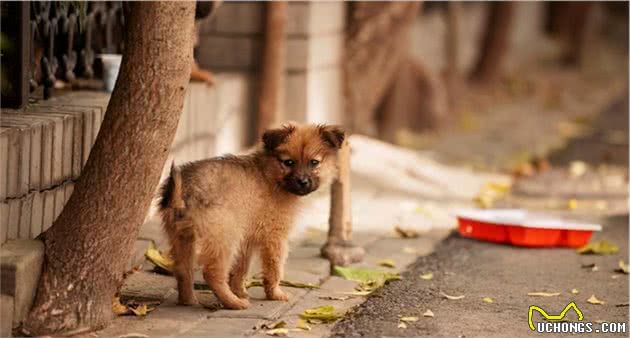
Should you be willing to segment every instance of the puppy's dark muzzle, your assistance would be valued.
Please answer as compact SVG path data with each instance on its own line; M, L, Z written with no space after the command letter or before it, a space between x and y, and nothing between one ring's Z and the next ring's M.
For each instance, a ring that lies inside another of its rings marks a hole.
M304 176L299 177L294 177L287 179L286 185L289 191L295 194L302 196L310 193L315 190L315 186L311 178Z

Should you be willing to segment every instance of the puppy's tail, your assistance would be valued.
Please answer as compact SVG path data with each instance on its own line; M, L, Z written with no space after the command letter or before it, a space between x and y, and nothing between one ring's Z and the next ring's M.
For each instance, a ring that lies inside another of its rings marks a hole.
M167 209L174 209L174 211L181 211L186 208L185 202L183 198L182 185L182 180L181 173L180 169L175 166L173 161L168 179L163 183L161 194L160 208L163 212Z

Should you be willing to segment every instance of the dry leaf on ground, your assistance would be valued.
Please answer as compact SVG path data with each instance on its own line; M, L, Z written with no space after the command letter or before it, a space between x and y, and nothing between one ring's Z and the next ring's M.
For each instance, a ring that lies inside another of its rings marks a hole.
M170 257L164 255L159 251L157 249L154 243L151 241L149 247L145 253L145 257L153 264L157 267L167 272L172 274L174 262Z
M287 327L287 323L284 321L277 321L279 322L269 323L265 323L261 325L261 329L272 329L285 328Z
M484 297L482 300L483 302L488 303L492 303L495 301L490 297Z
M415 238L419 237L419 232L415 230L411 229L406 229L402 228L399 226L395 226L395 230L398 235L403 238Z
M266 330L265 333L270 336L287 336L289 331L287 328L276 328L278 329L274 329Z
M403 250L404 253L411 254L417 254L418 252L418 250L414 248L408 247L404 247Z
M320 296L317 298L325 300L331 300L344 301L350 298L349 296Z
M426 309L428 310L424 312L423 315L425 317L434 317L434 313L429 309Z
M363 268L353 267L346 267L334 266L333 271L333 275L339 276L349 280L358 282L361 284L357 287L357 291L362 292L368 292L365 294L360 295L366 295L384 285L386 281L402 279L401 278L400 274L396 273L385 272Z
M421 275L420 276L421 279L425 280L429 280L433 279L433 275L434 276L432 272L428 272L426 273L425 273Z
M449 295L443 292L440 292L441 295L446 298L450 300L457 300L465 298L465 295L455 296Z
M397 327L399 328L406 329L407 327L407 326L404 322L400 322Z
M528 296L541 297L551 297L558 296L562 293L556 292L551 293L549 292L531 292L527 294Z
M598 305L605 304L605 302L596 298L595 295L593 295L587 299L587 301L588 303Z
M574 289L571 290L571 293L574 294L578 294L579 292L579 290L574 288Z
M400 318L400 321L407 322L415 322L419 320L419 318L414 316L410 316L412 317L404 317Z
M620 260L618 264L619 268L614 271L617 272L628 274L630 273L630 266L627 264L622 260Z
M391 268L395 268L396 266L396 264L394 260L390 259L382 259L376 262L380 266Z
M124 305L120 302L120 298L115 296L112 302L112 309L114 314L119 316L122 315L130 314L131 312L126 305Z
M310 325L303 319L298 319L298 321L296 327L299 329L306 331L310 331L311 329Z

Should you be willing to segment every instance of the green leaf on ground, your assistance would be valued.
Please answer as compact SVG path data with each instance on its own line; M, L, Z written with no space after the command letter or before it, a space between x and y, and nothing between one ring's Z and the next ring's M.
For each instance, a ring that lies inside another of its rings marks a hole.
M601 255L614 254L618 252L619 250L618 246L605 240L601 240L596 242L592 242L576 250L580 254L596 254Z
M303 313L299 315L300 318L305 320L310 323L314 323L310 320L320 321L326 323L333 322L341 318L343 314L336 312L334 307L330 305L324 305L326 306L315 307L317 308L306 309Z
M402 279L399 273L386 272L364 268L354 267L348 267L334 266L332 274L346 279L358 282L365 282L381 280L385 282L385 281L396 280Z

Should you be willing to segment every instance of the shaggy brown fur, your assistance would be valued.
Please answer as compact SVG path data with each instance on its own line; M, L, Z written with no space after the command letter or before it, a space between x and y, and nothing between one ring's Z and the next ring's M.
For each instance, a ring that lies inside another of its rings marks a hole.
M163 218L164 228L172 245L171 253L175 261L175 276L178 281L179 304L192 304L196 302L193 290L193 267L197 264L202 266L204 279L225 307L233 309L244 309L250 305L244 283L252 256L256 251L261 257L265 292L268 299L286 301L289 297L278 287L283 274L283 266L287 253L287 238L301 196L309 194L330 181L336 168L336 154L344 139L344 133L339 127L320 125L286 125L264 133L261 147L249 155L218 157L190 163L172 168L170 176L162 186L160 209Z

